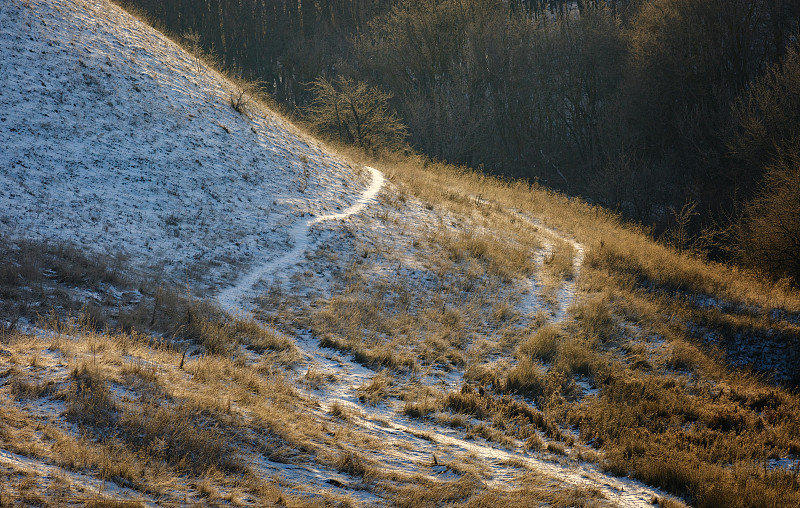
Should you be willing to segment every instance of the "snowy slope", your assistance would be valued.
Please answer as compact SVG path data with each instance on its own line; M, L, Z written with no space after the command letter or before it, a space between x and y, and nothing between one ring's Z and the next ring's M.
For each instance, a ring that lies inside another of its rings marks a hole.
M229 105L235 87L209 68L201 67L169 40L103 0L0 0L0 163L0 236L74 242L90 251L126 254L133 266L205 289L232 313L244 310L258 283L288 277L292 265L322 244L330 248L304 266L309 286L330 282L331 258L377 257L370 282L397 277L432 280L431 271L416 255L417 240L439 230L460 228L452 217L408 199L391 208L381 174L371 168L355 168L328 152L269 111L253 108L241 115ZM469 458L480 463L488 486L510 486L530 469L551 478L558 486L595 488L618 506L646 506L655 491L632 481L607 476L594 465L537 455L516 441L506 447L464 436L461 429L402 416L402 400L392 400L376 406L361 405L357 390L376 374L347 355L320 348L313 336L298 331L293 338L305 358L290 376L302 389L302 374L318 370L333 379L327 387L303 389L304 396L319 402L319 420L323 420L334 403L353 409L353 422L364 433L388 445L379 460L388 470L404 474L442 473L431 466L429 457ZM335 470L307 471L309 465L289 465L265 460L257 467L266 477L280 473L298 483L326 489ZM533 278L507 285L504 291L525 293L519 309L530 318L544 308ZM564 319L566 307L575 300L576 284L568 281L559 289L553 321ZM342 246L353 239L360 245L392 244L376 254L347 252ZM541 231L544 246L569 240L520 215L526 224ZM463 379L461 372L438 372L445 390L457 390ZM347 493L369 504L383 502L361 486ZM580 270L584 248L573 241L575 274ZM18 463L23 459L7 454L3 460ZM379 221L361 212L368 206Z
M367 184L369 174L332 157L273 113L251 107L246 116L233 110L229 99L236 90L217 73L203 66L199 72L193 59L168 39L106 2L87 0L5 0L0 3L0 147L0 235L70 241L93 251L128 255L134 266L154 268L163 263L163 275L213 288L232 285L240 268L264 262L289 245L288 233L303 214L334 213L350 205Z

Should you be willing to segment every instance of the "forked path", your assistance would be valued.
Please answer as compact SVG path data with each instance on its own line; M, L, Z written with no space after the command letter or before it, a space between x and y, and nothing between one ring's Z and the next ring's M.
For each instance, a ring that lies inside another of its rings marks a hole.
M542 233L545 247L536 263L541 266L544 261L544 256L552 252L555 247L553 240L564 242L573 248L572 265L573 274L566 279L557 292L557 307L554 311L553 322L557 323L566 319L569 306L576 302L577 294L577 280L579 279L585 255L584 245L570 237L566 236L534 219L516 210L516 215ZM530 281L531 289L529 296L526 300L534 300L534 305L524 301L523 308L536 308L539 293L535 290L536 281L533 277Z
M303 254L311 248L310 230L313 225L324 222L345 219L360 212L371 202L375 200L385 182L383 174L377 169L370 167L366 167L371 173L371 183L354 204L338 213L306 218L297 222L290 228L289 235L290 239L294 244L290 250L277 257L255 267L238 281L235 285L220 292L217 297L218 302L225 311L232 314L239 314L251 310L248 299L255 284L266 277L288 267L302 259Z
M428 420L420 421L404 416L397 402L388 400L374 406L359 401L358 388L369 383L376 372L358 363L350 354L323 349L311 333L300 333L294 338L305 358L304 365L328 376L329 381L319 388L303 388L304 394L320 403L314 411L322 415L330 413L335 404L349 412L349 420L366 434L387 444L381 463L384 470L407 474L421 474L433 480L441 471L430 472L425 464L437 455L455 458L471 457L490 470L483 479L488 486L502 488L514 485L522 469L536 471L543 474L561 488L595 488L610 502L625 508L648 506L654 494L663 494L629 479L609 476L593 465L583 463L578 465L550 460L526 449L518 442L506 447L462 436L461 431ZM377 197L386 180L379 170L368 168L372 176L371 183L354 204L340 213L301 219L290 228L291 249L251 270L233 286L220 293L217 298L222 307L231 314L248 313L255 292L254 287L261 280L283 277L290 267L302 260L305 253L312 248L311 227L322 222L345 219L360 212ZM345 473L303 465L281 465L270 462L263 464L265 470L279 472L303 483L316 482L325 486L332 477L344 488L367 504L381 502L364 491L357 478L348 478ZM567 306L575 300L575 281L578 277L583 260L584 249L581 244L534 220L518 214L552 241L564 241L573 247L573 276L558 292L559 307L556 311L556 322L565 318ZM304 387L303 372L296 371L294 378L299 387Z

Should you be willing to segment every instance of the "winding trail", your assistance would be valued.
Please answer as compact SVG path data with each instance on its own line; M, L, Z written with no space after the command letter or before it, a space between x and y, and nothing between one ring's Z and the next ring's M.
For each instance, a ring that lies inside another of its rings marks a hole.
M226 312L236 315L251 310L247 297L251 295L253 286L260 280L269 275L291 266L301 260L305 252L310 249L311 245L310 231L312 226L326 221L343 220L362 211L369 203L375 200L385 182L383 174L377 169L370 167L365 167L370 171L372 179L370 184L355 203L341 212L314 217L310 216L295 223L289 231L289 238L294 241L294 246L288 251L277 257L255 267L234 285L220 292L216 298L220 305Z
M592 464L561 461L525 449L524 443L517 441L508 447L487 441L465 437L462 429L451 428L431 420L420 421L402 414L402 404L391 397L375 406L359 401L358 387L367 385L377 372L356 362L350 354L320 347L317 339L308 331L300 331L294 339L307 358L306 366L330 377L323 388L303 388L302 372L296 372L295 382L305 395L318 402L319 406L314 412L322 416L330 413L334 404L344 408L351 424L387 445L381 453L381 466L384 470L404 474L411 472L436 480L436 473L447 475L447 471L429 471L424 465L436 456L454 459L469 457L477 459L490 470L482 479L487 486L503 489L517 484L520 473L520 467L543 474L562 488L583 488L599 490L607 501L622 508L649 507L654 494L665 495L660 490L651 488L629 478L608 475ZM573 248L572 266L574 275L562 283L558 291L558 306L553 317L556 322L566 319L568 307L576 300L577 284L584 258L584 246L577 241L517 211L518 216L551 240L565 242ZM332 476L329 471L316 471L313 477L320 482ZM531 298L536 298L536 289L532 287ZM348 215L349 209L339 215L343 217Z
M664 495L660 490L651 488L629 478L612 476L601 471L598 466L586 462L580 465L545 457L538 453L525 449L523 441L515 440L513 445L505 446L479 439L471 439L464 436L464 430L439 424L430 419L419 420L403 415L399 401L390 399L373 406L359 401L357 387L368 383L376 372L354 361L351 355L342 352L334 353L319 346L317 341L310 333L301 333L294 338L309 359L309 364L323 373L333 375L333 380L321 389L302 389L302 382L297 383L306 396L318 401L320 408L313 411L321 416L330 413L332 406L337 405L345 408L350 424L385 443L387 447L381 453L381 469L401 474L419 474L436 481L436 474L427 472L423 465L436 456L457 460L469 457L477 459L491 470L481 479L487 486L501 489L518 486L521 468L536 472L550 478L555 488L577 488L598 489L608 501L621 508L642 508L650 506L653 494ZM316 480L321 481L331 477L330 472L317 471Z
M385 443L386 447L381 453L381 468L403 474L412 471L435 480L438 473L447 476L447 471L430 471L426 466L435 455L450 457L474 457L491 470L483 479L488 486L506 488L517 483L521 467L541 473L563 486L598 489L609 502L625 508L648 506L654 493L661 493L628 478L613 477L604 473L595 465L556 461L525 449L523 443L517 442L508 447L465 437L462 430L447 427L428 420L420 421L403 415L398 401L390 399L373 406L361 402L358 397L358 387L367 385L376 372L356 362L350 354L321 348L316 338L308 331L299 330L294 338L305 358L303 365L329 376L329 381L319 388L304 387L303 372L297 369L293 375L295 383L304 395L320 404L313 411L321 416L329 414L334 404L346 408L350 422L369 435ZM292 226L289 232L292 248L280 255L253 268L234 285L219 293L217 300L226 311L235 315L249 312L255 285L263 279L285 277L290 268L302 260L306 252L312 248L311 227L324 222L345 219L360 212L376 199L385 182L382 172L368 166L372 176L372 182L352 206L339 213L301 219ZM307 483L327 484L333 478L366 505L380 504L383 500L359 486L358 480L343 473L307 464L278 464L261 460L263 470L286 474ZM584 257L584 246L518 211L513 211L523 220L541 232L551 250L555 241L565 242L573 247L573 277L563 282L558 291L558 306L552 318L557 322L567 318L567 308L575 301L578 280ZM537 298L535 283L531 280L530 300Z

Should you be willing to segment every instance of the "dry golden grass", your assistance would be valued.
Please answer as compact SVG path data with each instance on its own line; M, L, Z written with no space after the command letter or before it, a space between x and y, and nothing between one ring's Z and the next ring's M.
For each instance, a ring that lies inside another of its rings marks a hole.
M734 463L749 454L751 468L758 468L760 454L779 456L778 448L794 449L792 437L798 417L796 398L780 389L731 370L712 352L693 342L681 323L701 317L731 335L743 331L782 329L787 337L798 334L790 323L769 317L772 307L796 314L800 308L797 292L761 281L756 275L709 263L651 242L637 229L621 224L617 218L603 211L535 188L489 179L482 176L442 166L427 171L406 163L394 167L393 180L426 202L464 213L472 213L468 196L478 194L540 217L546 222L572 234L588 245L581 285L590 291L595 287L616 289L593 297L570 310L577 327L558 340L551 329L522 341L520 363L509 376L507 388L531 394L537 400L552 404L576 391L568 376L586 376L601 388L601 396L588 407L611 404L611 423L605 428L598 417L584 427L585 436L595 439L609 428L618 428L618 436L639 434L640 425L624 416L638 411L619 406L643 404L659 425L670 425L676 418L692 425L683 437L664 432L641 439L641 449L621 441L604 444L611 465L626 456L624 470L677 493L687 494L698 504L706 503L716 491L713 485L736 483L737 473L714 464ZM769 431L759 430L763 424L754 415L760 411L722 403L716 398L689 394L717 384L721 378L730 386L732 378L745 391L783 394L774 399ZM781 470L757 474L745 467L753 479L753 486L741 483L726 497L734 506L757 502L751 493L769 491L764 504L792 505L798 487L781 481ZM658 473L659 455L682 449L685 438L705 452L691 460L669 462L680 471L707 471L709 476L687 475L679 481L668 480L669 472ZM627 332L618 325L634 319L641 325L640 338L653 334L667 339L666 354L626 344ZM755 306L757 310L734 314L717 309L703 310L680 299L680 295L708 295L735 306ZM628 392L630 382L663 383L656 393L642 399L644 392ZM748 435L715 452L719 457L710 455L714 445L732 432ZM614 361L611 354L618 346L627 350L633 371ZM694 373L709 381L697 387L672 373ZM547 375L524 359L534 357L555 366ZM688 417L681 414L680 405L668 395L675 390L687 404ZM484 256L479 244L456 251ZM618 385L616 372L627 372L628 384ZM781 445L767 444L773 432L780 436ZM410 413L428 413L411 406Z
M482 490L482 482L476 477L470 474L461 476L458 480L435 482L421 476L409 484L400 487L390 486L391 492L397 506L405 508L422 508L461 504L470 499Z
M459 168L410 160L397 160L389 164L389 176L409 194L450 212L467 215L479 213L467 197L478 195L489 201L487 216L520 210L581 241L585 247L585 261L578 284L584 292L578 305L569 310L572 322L564 331L547 327L519 341L518 362L501 380L473 372L472 378L530 397L557 421L564 419L580 425L584 439L593 439L606 453L605 466L617 474L629 474L688 498L701 507L722 498L731 506L789 506L798 502L798 487L786 470L764 468L765 461L793 451L800 413L796 395L726 365L723 356L697 341L686 323L693 322L724 337L771 335L770 347L789 347L800 334L792 321L781 316L800 314L800 296L788 286L771 284L750 273L706 261L652 242L640 229L624 224L611 213L524 183L501 181ZM574 254L569 247L559 262L545 258L543 272L553 269L561 280L570 278ZM599 397L581 400L573 379L588 379L600 389ZM717 394L720 383L736 394L749 393L754 400L740 394L731 400ZM665 344L656 350L630 340L646 341L653 336ZM761 402L768 393L777 394L767 402ZM635 337L631 336L630 322L636 324ZM713 298L710 305L701 304L706 296ZM535 360L549 364L549 369L542 368Z
M539 432L561 440L565 425L580 425L582 439L601 448L604 466L616 474L629 474L704 506L720 495L732 506L760 505L791 506L798 501L798 486L785 470L764 468L768 458L794 456L800 414L796 395L727 365L719 351L698 342L686 323L694 322L725 336L774 330L786 337L785 348L798 333L792 321L781 316L800 313L800 298L790 287L767 284L755 274L707 262L650 241L642 232L601 209L521 183L501 181L456 168L432 164L427 168L408 160L388 164L390 178L406 194L456 216L463 216L491 233L452 234L442 227L417 244L424 252L432 252L442 260L431 265L439 276L466 274L451 283L461 295L460 326L449 327L433 313L440 303L427 304L428 313L379 313L388 306L359 287L348 293L373 314L354 320L353 329L362 328L373 318L384 324L403 314L384 334L381 344L405 352L423 319L448 332L445 342L430 338L413 348L426 361L463 367L449 349L460 345L451 337L466 336L474 348L475 321L471 316L469 294L492 286L476 286L477 272L499 282L536 273L553 293L575 275L575 251L570 243L554 241L553 259L545 257L541 271L529 264L542 244L541 237L518 242L527 249L525 263L511 261L508 270L491 269L492 259L513 246L521 228L511 225L515 213L532 216L585 244L585 260L578 280L579 300L569 311L569 320L558 326L509 331L502 341L516 349L517 364L493 369L471 362L473 350L459 354L469 364L466 378L488 387L500 397L508 391L524 395L537 404L545 423L529 424L529 431L520 432L518 423L474 394L407 400L403 412L411 417L432 418L446 426L454 417L442 411L464 412L487 421L481 426L465 426L465 433L502 442L511 437L523 438L534 449L601 459L593 451L569 450L573 443L542 442ZM358 316L352 301L325 314L326 319ZM588 382L599 390L597 396L585 398L576 381ZM725 399L721 384L735 393L757 393L751 403L743 396ZM406 493L423 507L429 494ZM698 305L704 295L714 298L710 306ZM497 237L514 238L508 243L493 241ZM477 195L491 202L476 204ZM675 503L660 499L662 506ZM721 484L728 494L719 493Z
M143 493L183 497L184 480L192 477L201 498L208 500L235 499L244 494L270 504L280 497L291 505L304 506L317 504L260 480L248 463L251 452L281 461L306 460L310 453L347 442L326 437L322 422L311 416L306 404L282 378L222 356L191 357L180 370L182 353L168 347L155 346L141 337L98 333L90 329L71 327L69 337L54 331L52 337L44 339L13 332L4 336L1 347L12 355L2 360L3 370L12 382L0 387L0 396L7 399L0 420L0 447L46 461L73 471L93 472ZM35 415L26 409L28 402L64 404L50 416ZM82 430L78 435L71 430L72 422ZM365 440L353 434L352 440L361 444ZM22 369L22 365L38 364L35 369ZM336 468L335 458L331 457L329 467ZM322 492L317 502L327 499Z
M439 408L435 400L431 399L424 399L426 400L413 402L409 401L405 403L402 409L403 414L412 418L423 418L431 414Z
M576 253L572 244L560 239L554 239L551 251L546 253L543 260L543 264L547 273L551 274L551 278L557 280L572 279L574 275L574 260Z
M625 224L613 213L526 182L504 180L412 156L388 156L379 164L399 190L394 204L400 208L413 198L459 222L456 226L417 232L413 242L437 281L430 288L408 280L377 281L362 274L370 263L355 260L341 278L342 291L311 312L297 296L277 288L264 297L265 308L277 309L272 321L310 326L323 345L351 352L359 362L401 374L423 372L431 366L462 369L485 386L450 394L399 388L407 416L453 422L467 434L509 444L511 437L524 440L528 448L566 454L573 445L561 427L578 425L582 439L601 449L603 466L616 474L632 476L682 496L698 506L799 506L798 474L768 465L768 459L800 456L800 404L797 394L727 364L721 351L702 343L698 334L710 330L734 343L738 334L776 333L775 347L785 347L800 335L791 317L800 314L800 294L786 284L772 284L753 273L709 262L651 241L641 228ZM229 321L218 311L184 293L151 290L143 301L110 320L102 306L84 309L85 321L115 325L126 334L85 333L80 342L58 336L47 343L72 363L56 384L22 371L22 364L38 369L48 361L40 340L13 333L2 338L10 356L2 358L8 382L1 389L0 437L3 447L46 459L74 470L94 470L152 492L165 492L180 475L191 475L204 499L217 499L235 488L258 497L265 504L314 504L290 495L273 483L256 480L233 450L247 442L252 451L282 461L303 460L316 452L325 464L362 479L382 477L365 454L340 445L345 442L364 444L346 421L321 421L280 375L281 365L292 364L298 353L290 340L253 322ZM475 473L464 472L458 480L435 482L419 477L383 486L398 506L528 506L534 502L557 506L601 506L614 503L591 489L556 488L531 475L522 479L523 487L504 492L486 488ZM564 282L577 277L573 244L538 231L525 217L534 218L585 245L585 259L578 279L579 299L565 324L499 333L497 326L513 320L505 285L535 274L554 305ZM11 319L30 312L29 304L51 292L42 269L54 257L68 259L77 253L55 252L35 246L0 251L0 296ZM63 283L119 277L116 259L87 265L79 254L55 272ZM49 399L65 403L64 415L84 428L86 437L78 437L21 409L25 400ZM157 331L201 345L208 356L187 358L169 342L159 343L143 332ZM494 371L480 362L501 349L515 349L516 361ZM376 378L361 391L368 403L385 397L392 382ZM241 344L267 356L261 363L249 366L230 357ZM75 327L59 314L48 320L56 334L74 333ZM363 248L363 259L392 258L390 247ZM582 398L576 380L591 382L599 391L596 397ZM123 400L112 388L133 388L143 400ZM334 417L348 420L349 409L331 407ZM539 269L535 253L552 244ZM239 480L207 473L211 469L228 472ZM363 155L341 148L339 152L361 161ZM494 341L498 346L481 351L474 346ZM676 501L657 498L660 506L676 506ZM189 434L188 427L199 429L200 440ZM560 442L543 443L539 433ZM471 426L465 415L484 421ZM524 395L534 406L508 394ZM647 340L664 344L651 349ZM309 383L319 378L308 370ZM167 457L165 447L178 452Z
M463 215L474 215L476 207L470 196L479 196L490 203L481 207L490 209L489 213L506 214L511 210L518 210L574 237L586 247L586 264L612 266L615 271L639 277L658 287L715 296L736 302L768 308L779 308L794 312L800 311L800 295L785 284L773 284L752 273L726 266L707 262L695 256L652 242L641 228L623 223L617 215L577 199L571 199L542 187L523 181L505 180L485 175L466 168L430 162L421 157L389 157L382 160L382 166L390 178L407 192L426 202Z
M457 480L433 482L429 479L420 477L411 485L390 487L397 506L411 508L422 508L444 506L477 507L496 506L523 507L536 506L573 507L577 506L589 508L615 506L614 499L606 499L600 491L588 488L554 484L552 479L541 477L530 473L523 476L520 486L512 489L496 488L487 488L477 475L470 473L464 473Z
M387 371L381 371L372 377L369 383L362 386L358 387L357 391L359 400L364 403L374 405L387 398L392 394L395 381L392 375Z
M88 254L77 246L65 243L46 243L17 238L10 238L0 235L0 313L10 322L12 329L21 317L34 321L41 310L39 303L47 300L50 306L61 308L74 313L81 311L94 321L95 326L102 327L109 323L111 317L100 311L101 307L112 304L116 307L124 302L112 301L108 295L100 302L82 302L70 291L64 288L76 288L98 290L102 284L113 284L121 287L132 286L136 283L122 271L127 263L123 256Z
M780 302L785 312L797 312L796 294L759 283L742 290L737 271L705 264L639 238L638 233L603 212L543 191L446 169L444 181L458 190L421 189L399 172L392 178L410 194L455 214L463 214L473 229L468 235L442 227L419 234L417 243L435 283L426 286L399 279L377 281L367 275L373 257L391 259L391 250L381 245L342 273L342 292L311 311L287 291L273 295L282 307L273 321L309 324L323 344L353 353L358 362L390 370L360 388L363 401L370 404L394 396L404 397L404 414L461 429L465 436L491 440L507 447L517 438L530 449L571 456L584 453L562 428L577 424L582 438L601 449L603 466L616 474L629 474L706 507L721 498L732 506L759 505L791 506L800 499L796 479L790 471L765 467L769 459L800 455L800 405L795 394L725 365L724 357L696 340L686 327L688 320L727 334L774 329L790 338L797 325L769 312L771 303ZM372 483L386 477L366 452L347 454L337 447L348 441L364 446L354 429L350 409L331 410L331 422L285 410L304 406L279 373L298 359L292 340L255 322L228 320L217 310L181 292L154 291L119 319L127 333L104 335L86 327L80 344L59 334L75 334L76 323L55 314L41 320L57 333L47 344L73 361L61 385L27 375L20 366L40 367L48 362L47 355L29 353L39 340L15 335L4 389L13 408L30 399L64 400L66 416L85 429L86 437L77 438L51 425L45 433L53 443L45 443L30 430L42 423L19 410L6 412L3 442L23 442L25 451L78 471L91 468L151 492L166 492L180 475L193 475L207 499L223 499L231 490L280 497L281 488L253 480L245 462L236 459L244 436L269 436L269 443L250 449L278 461L304 460L322 448L317 460ZM533 214L590 245L577 283L581 293L566 322L542 326L543 317L523 328L515 320L505 284L535 274L555 291L576 274L572 244L554 242L556 256L538 269L533 259L543 240L514 214ZM549 499L540 491L501 493L466 482L461 480L420 489L403 480L393 493L399 505L426 506L444 502L476 503L500 500L511 504L540 499L553 504L604 504L596 495L565 488ZM458 393L420 392L412 397L403 379L407 373L423 372L431 366L467 370L467 379L483 384L482 393L468 388ZM157 342L143 332L155 329L202 346L208 356L187 358L169 341ZM265 358L249 366L231 356L242 344ZM120 399L110 387L127 387L147 397L135 405ZM692 296L697 291L725 301L724 305L698 306ZM575 380L586 381L599 389L598 396L584 398ZM308 369L307 383L321 388L329 381ZM493 354L514 352L515 357L489 364L481 363ZM236 482L206 474L210 468L240 477ZM479 194L504 205L478 205L470 196ZM657 258L666 270L657 273L648 256ZM523 395L537 406L508 397L509 392ZM426 173L425 182L442 181L443 176ZM578 225L569 214L579 214L587 223ZM168 421L184 422L174 428L165 427ZM327 424L336 429L331 437L324 428ZM99 430L116 429L108 438ZM650 348L653 337L663 345Z
M617 354L618 350L599 340L610 328L606 313L590 307L589 317L575 322L571 330L573 337L559 344L547 373L522 361L509 373L507 388L531 396L555 415L566 409L568 421L579 426L584 439L590 438L605 451L604 466L616 474L629 474L676 494L687 496L698 506L710 506L722 498L727 506L754 506L793 505L800 496L789 472L764 467L766 459L779 457L798 447L794 437L800 428L800 407L796 396L743 373L732 372L695 346L675 338L672 355L651 358L652 369L635 369ZM574 386L569 380L576 374L591 379L600 389L600 397L569 403ZM673 373L676 367L692 369L692 378Z
M423 372L431 368L450 370L473 364L501 349L509 349L508 342L520 320L516 306L519 295L519 284L508 284L508 280L526 278L535 267L531 250L536 240L532 235L523 255L517 258L507 254L523 251L516 240L500 239L438 227L408 233L413 241L418 241L417 262L425 268L424 275L406 279L372 276L386 266L404 266L403 254L392 252L391 238L372 238L372 248L382 253L377 258L357 256L338 277L339 293L307 311L312 314L310 326L322 345L352 353L358 362L376 368L386 368L400 372Z
M463 231L456 233L441 229L431 236L430 241L444 250L450 260L456 263L469 259L473 259L483 264L490 275L497 276L505 283L509 282L516 278L528 276L534 272L536 268L532 251L539 246L535 239L530 239L530 234L524 236L521 231L515 231L513 235L505 236L499 236ZM485 220L480 222L494 225L490 222ZM571 268L571 257L569 263ZM527 238L528 242L523 243Z
M557 326L553 325L548 325L537 330L526 340L519 346L519 352L522 358L537 358L545 362L550 362L554 357L560 343L566 340L562 330Z
M376 468L376 464L371 464L362 456L357 452L351 450L347 451L342 451L336 460L336 466L339 471L346 473L353 477L365 479L377 476Z

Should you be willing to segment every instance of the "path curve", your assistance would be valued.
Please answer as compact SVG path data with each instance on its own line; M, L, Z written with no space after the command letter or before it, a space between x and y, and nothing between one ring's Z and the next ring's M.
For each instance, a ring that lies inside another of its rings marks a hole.
M553 317L553 322L558 323L566 319L568 308L577 300L577 284L583 264L585 253L584 245L573 238L559 233L556 229L546 226L539 221L531 218L519 211L515 211L518 217L529 224L537 230L542 232L548 237L565 242L573 248L574 252L572 261L573 275L561 285L558 291L558 306ZM536 299L538 297L535 287L535 280L532 276L530 280L530 298ZM546 249L553 249L553 244L548 241ZM537 264L543 263L543 256L539 261Z
M383 440L398 450L402 457L390 453L382 467L403 472L402 464L423 463L442 447L479 458L494 466L492 478L486 483L497 487L513 483L519 463L570 486L598 489L607 499L618 506L629 508L649 506L653 495L663 493L628 478L607 475L592 465L560 464L522 449L520 443L508 448L488 442L463 438L454 430L444 428L432 422L418 422L398 414L398 406L384 403L373 407L358 400L358 387L367 384L376 372L359 364L347 353L334 353L335 359L324 351L312 334L299 333L295 339L306 360L305 365L331 375L331 379L323 388L300 388L305 395L319 403L319 407L313 411L321 415L329 414L332 406L337 403L351 410L350 420L372 436ZM360 212L377 197L386 180L379 170L369 167L373 181L353 205L338 213L302 219L292 226L289 233L294 245L289 251L252 269L233 286L221 292L217 298L223 308L234 315L248 312L247 299L256 283L269 275L282 276L277 274L302 260L304 253L312 247L311 227L322 222L345 219ZM556 311L555 321L565 319L567 307L574 302L576 295L575 282L579 276L584 256L584 245L516 211L518 216L553 240L557 239L569 243L574 249L573 263L574 277L559 290L559 307ZM271 463L270 468L284 468L311 480L323 482L337 474L300 465L277 466ZM298 386L303 387L303 371L296 371L294 379ZM358 487L347 487L357 492Z
M367 384L376 372L354 361L351 354L337 353L335 361L328 356L311 333L301 333L296 338L298 345L309 358L309 369L312 365L324 374L332 374L331 381L322 389L302 389L303 393L319 403L319 409L313 411L320 416L330 414L332 406L339 405L348 410L348 420L354 425L386 443L390 450L381 466L387 471L393 471L399 474L410 473L401 467L401 463L418 464L430 460L432 456L443 451L446 456L456 452L479 459L492 468L492 477L482 479L489 486L503 489L513 486L519 473L517 464L522 463L532 471L537 471L567 486L597 489L611 502L621 508L644 508L650 505L654 495L665 496L664 492L629 478L613 476L602 472L598 466L589 464L562 463L525 449L521 441L508 448L488 441L459 436L460 431L438 424L432 420L419 421L402 415L398 405L385 402L375 405L359 402L358 387ZM298 386L303 386L298 373ZM426 477L433 478L416 469Z
M236 284L220 292L217 296L217 300L222 308L227 312L233 314L240 314L249 310L246 299L255 284L260 280L269 275L298 262L306 251L311 247L310 231L311 227L322 222L345 219L360 212L371 202L375 200L385 182L385 178L379 170L371 167L365 166L370 172L372 179L370 184L355 203L341 212L315 217L309 216L295 223L289 231L290 240L294 240L294 246L288 251L255 267L241 278Z

